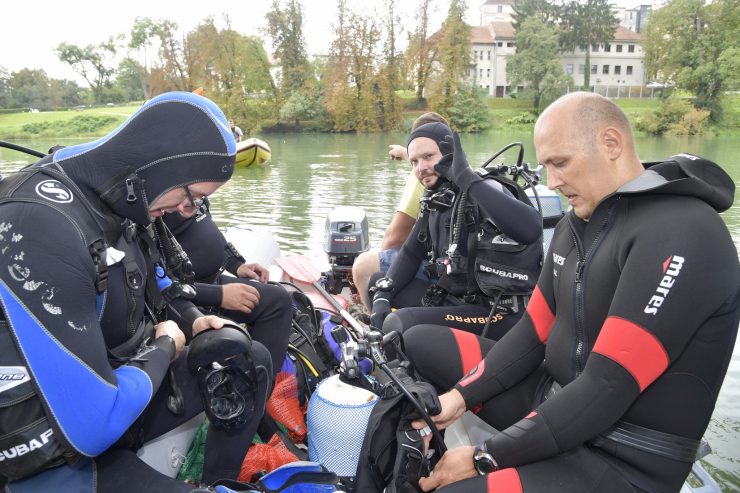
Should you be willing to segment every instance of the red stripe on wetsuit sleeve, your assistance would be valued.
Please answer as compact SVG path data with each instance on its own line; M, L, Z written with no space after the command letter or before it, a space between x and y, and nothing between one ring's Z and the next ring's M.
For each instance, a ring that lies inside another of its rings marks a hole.
M462 369L462 374L464 375L471 371L482 359L482 352L476 335L472 333L457 329L451 329L453 336L458 347Z
M537 284L532 294L527 308L527 312L532 321L539 339L544 345L546 343L555 318L553 313L539 288Z
M630 321L616 317L609 317L605 322L594 345L593 352L598 353L614 361L626 369L637 382L641 392L660 376L668 366L669 358L663 346L657 338L644 328Z
M491 493L521 493L523 491L520 478L516 469L512 468L506 468L487 475L487 491Z

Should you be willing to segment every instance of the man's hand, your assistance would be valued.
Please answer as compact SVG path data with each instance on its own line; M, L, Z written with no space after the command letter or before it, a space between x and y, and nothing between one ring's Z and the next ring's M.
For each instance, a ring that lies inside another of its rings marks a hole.
M465 402L462 396L458 390L453 388L453 389L439 397L441 409L440 413L430 417L440 431L446 428L460 417L466 410ZM422 419L417 419L412 422L412 428L420 430L427 426L426 422Z
M389 153L388 151L389 156L392 160L407 161L408 159L407 149L400 145L391 144L393 145L389 145Z
M207 316L202 316L196 319L195 320L192 325L192 333L193 337L194 337L201 332L210 328L217 329L221 329L226 323L233 324L233 322L219 317L215 315L205 315Z
M254 263L246 264L246 263L239 266L236 273L238 277L243 278L253 279L265 283L269 280L269 269L266 268L258 263Z
M466 192L473 182L483 180L470 167L460 141L459 134L455 131L452 137L448 135L445 138L444 144L451 145L452 151L450 154L445 154L435 166L435 171L451 182L457 185L462 192ZM440 142L440 149L445 146Z
M435 467L429 477L422 477L419 481L419 485L423 491L430 491L461 480L478 476L473 461L474 446L464 446L447 450Z
M221 307L230 310L237 310L249 314L258 304L260 300L259 291L254 287L242 282L221 284L222 292L222 296Z
M169 336L174 342L176 351L175 358L177 358L185 346L186 339L184 334L175 322L170 320L167 320L154 325L155 333L155 339L164 336Z

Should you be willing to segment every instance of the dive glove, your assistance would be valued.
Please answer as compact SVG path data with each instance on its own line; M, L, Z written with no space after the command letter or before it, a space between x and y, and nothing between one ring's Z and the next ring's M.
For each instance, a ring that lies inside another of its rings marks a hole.
M464 151L461 144L458 132L453 132L452 136L446 135L444 141L439 143L440 149L446 148L451 145L452 152L444 155L434 167L435 171L448 180L456 185L463 192L467 192L472 183L483 179L471 169L469 165Z

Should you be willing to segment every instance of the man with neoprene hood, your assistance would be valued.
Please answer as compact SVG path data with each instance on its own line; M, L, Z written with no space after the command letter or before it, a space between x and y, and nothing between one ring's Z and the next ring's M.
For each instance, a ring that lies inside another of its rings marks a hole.
M212 101L191 93L166 93L150 100L113 132L93 142L60 149L0 181L0 258L5 265L0 271L0 365L13 374L12 383L0 387L0 450L6 451L0 464L0 481L7 481L6 491L105 492L189 492L194 487L156 472L137 457L135 449L206 410L210 423L205 449L204 483L223 477L235 478L263 412L272 372L269 352L228 320L213 315L205 316L187 299L189 290L169 269L168 254L162 247L161 217L172 212L188 216L233 175L236 147L225 116Z

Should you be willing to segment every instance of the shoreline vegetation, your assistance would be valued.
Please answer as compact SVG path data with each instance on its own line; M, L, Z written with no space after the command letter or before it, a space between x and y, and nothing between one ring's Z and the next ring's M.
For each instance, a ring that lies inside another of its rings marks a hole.
M32 140L38 138L93 138L102 136L113 130L140 107L141 101L122 105L78 108L66 110L38 112L30 110L22 112L0 114L0 140ZM490 126L486 132L507 128L516 128L523 129L532 128L537 117L530 112L533 103L528 99L488 98ZM724 98L724 114L722 123L718 125L707 125L703 131L704 135L733 135L740 136L740 95L734 95ZM615 103L623 109L636 129L638 134L642 133L636 124L639 120L659 111L664 100L657 98L626 98L614 99ZM262 130L263 134L280 133L294 133L303 131L302 126L290 127L283 125L277 125L272 128L265 126ZM405 111L403 115L404 123L399 131L410 130L411 121L427 109Z

